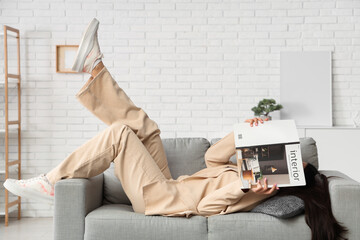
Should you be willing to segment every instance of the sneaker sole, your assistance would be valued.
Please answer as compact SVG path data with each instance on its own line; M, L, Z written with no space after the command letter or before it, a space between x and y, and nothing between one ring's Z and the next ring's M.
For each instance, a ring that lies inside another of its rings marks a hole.
M99 25L99 21L98 20L94 18L90 23L87 28L81 40L75 59L72 69L73 71L80 72L82 71L86 58L86 57L89 53L90 52L93 45L93 37L94 35L97 31Z
M49 197L42 195L35 191L29 191L28 189L24 188L20 188L15 184L10 183L12 182L6 181L5 181L3 185L8 191L15 195L20 196L18 197L28 198L32 199L52 205L54 204L54 197Z

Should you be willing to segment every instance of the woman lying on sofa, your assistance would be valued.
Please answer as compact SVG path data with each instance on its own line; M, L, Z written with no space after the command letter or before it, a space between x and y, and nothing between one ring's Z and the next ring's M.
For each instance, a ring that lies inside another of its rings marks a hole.
M304 164L307 185L303 187L284 188L279 191L275 183L272 188L268 188L266 179L247 192L241 190L242 184L238 176L237 167L228 161L235 153L234 137L232 132L210 147L205 155L205 159L207 167L190 176L184 175L174 180L171 176L161 139L158 125L148 117L144 110L136 106L118 85L101 61L103 56L99 47L97 33L99 22L94 18L87 28L82 37L74 64L73 70L90 73L91 77L76 95L77 99L96 116L109 127L85 143L68 156L56 167L46 174L26 180L7 179L4 184L5 188L16 195L50 203L54 202L54 185L58 180L70 178L91 178L103 172L114 162L116 175L121 182L123 188L131 202L135 212L147 215L180 216L202 215L207 217L218 214L225 214L241 211L249 211L264 200L276 194L298 196L304 200L306 221L311 228L313 239L340 239L345 230L336 220L332 213L327 178L321 174L310 164ZM263 120L256 118L245 120L252 125L264 124Z

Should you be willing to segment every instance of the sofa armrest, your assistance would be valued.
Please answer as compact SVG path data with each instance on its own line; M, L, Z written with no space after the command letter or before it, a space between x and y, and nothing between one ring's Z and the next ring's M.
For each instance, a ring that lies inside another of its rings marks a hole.
M97 176L89 179L68 179L59 181L55 185L55 195L54 218L54 240L78 240L84 238L85 222L85 218L88 213L102 205L103 195L103 173Z
M319 171L327 176L335 176L328 179L329 181L329 188L333 212L336 219L349 229L348 239L360 239L360 183L350 178L346 175L338 171Z

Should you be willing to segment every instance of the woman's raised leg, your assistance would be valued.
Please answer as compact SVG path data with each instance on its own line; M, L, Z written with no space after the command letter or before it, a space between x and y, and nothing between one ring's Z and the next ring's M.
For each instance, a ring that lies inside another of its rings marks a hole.
M94 18L88 26L82 37L74 63L73 70L80 72L86 72L92 75L88 81L76 95L77 99L92 113L109 126L115 122L119 122L130 127L147 149L163 173L166 178L170 179L171 177L165 153L160 136L160 131L157 124L147 116L144 110L136 106L126 94L118 85L101 61L103 55L100 50L97 34L99 24L98 20Z
M119 86L108 71L106 67L102 67L101 69L94 69L97 73L95 77L91 77L89 80L76 95L77 99L91 112L109 126L115 122L119 122L124 125L127 125L138 137L148 151L167 179L172 179L163 145L160 136L160 131L157 124L147 116L144 110L136 106L127 95Z

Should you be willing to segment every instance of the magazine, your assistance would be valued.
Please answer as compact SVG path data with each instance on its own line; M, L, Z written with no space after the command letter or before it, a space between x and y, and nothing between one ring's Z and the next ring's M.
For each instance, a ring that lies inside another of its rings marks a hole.
M251 127L249 123L239 123L234 125L234 133L236 152L237 163L240 177L243 184L243 189L247 189L256 184L258 179L263 180L266 176L270 188L274 183L279 187L302 186L306 185L302 161L300 143L296 126L294 120L275 120L273 121L266 121L255 126Z

